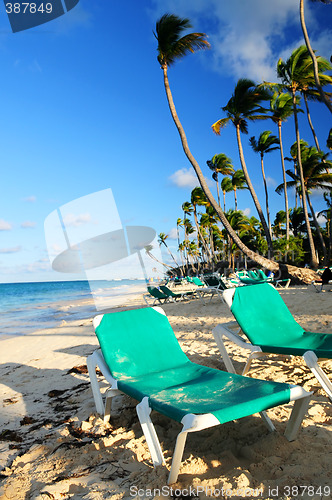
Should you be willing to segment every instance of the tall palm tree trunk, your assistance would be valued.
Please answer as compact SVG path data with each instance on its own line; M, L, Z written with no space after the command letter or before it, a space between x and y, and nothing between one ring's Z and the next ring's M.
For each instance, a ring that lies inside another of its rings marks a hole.
M317 233L323 252L323 261L324 265L327 265L327 251L324 239L318 222L309 196L308 192L306 192L306 196L313 220Z
M226 202L225 198L226 194L226 191L223 191L223 198L224 212L226 212Z
M265 235L267 240L268 248L268 254L269 258L273 258L273 248L271 236L269 229L267 224L261 207L257 196L248 173L244 157L241 139L240 132L240 127L237 123L236 128L236 133L239 153L241 165L248 187L255 205L258 214L262 224Z
M232 238L234 242L243 253L262 266L273 272L279 271L279 264L258 254L247 247L241 240L233 230L223 212L213 197L199 165L191 153L184 130L177 114L172 95L169 84L166 63L162 66L164 78L164 84L167 98L171 114L179 134L184 152L194 169L201 186L211 205L214 209L225 228L227 232Z
M220 200L220 196L219 183L218 172L216 172L216 179L217 193L218 203L220 207L221 205Z
M235 206L235 210L236 212L238 208L237 199L237 190L235 184L233 188L234 192L234 196Z
M211 253L210 249L209 249L204 237L201 232L197 218L196 207L194 203L193 208L194 219L197 233L197 239L198 245L197 245L199 248L199 238L202 242L202 244L204 248L208 261L212 263L212 259L213 257Z
M311 130L315 143L317 150L320 151L320 149L317 136L314 128L312 123L311 116L308 104L308 101L306 93L303 93L304 100L306 108L307 117L309 126Z
M313 62L313 68L315 81L317 89L318 90L322 100L330 111L332 114L332 105L328 100L324 92L320 83L319 76L319 72L317 60L314 52L311 46L310 40L307 32L304 15L304 0L300 0L299 11L300 9L300 16L301 26L307 48Z
M307 95L305 93L303 94L306 108L308 122L311 130L312 132L316 147L318 151L321 151L316 133L312 123L311 116L308 103ZM322 162L326 164L325 159L322 159ZM327 167L326 168L326 172L329 173L329 171Z
M289 241L290 226L289 217L289 208L288 201L287 186L286 175L284 159L283 147L281 129L281 119L278 123L278 131L280 147L281 160L283 176L284 192L285 202L286 224L286 241Z
M261 167L263 180L265 192L266 204L266 209L268 225L270 234L270 238L272 239L272 229L271 224L269 207L268 196L268 192L266 179L265 174L263 156L264 156L262 152L261 154Z
M294 87L292 90L293 102L294 119L295 123L295 128L297 147L297 160L299 173L300 175L301 191L304 195L305 191L305 187L302 164L300 142L300 138L299 131L297 110L296 101L296 95ZM306 200L306 196L302 195L302 203L307 232L309 243L310 252L311 260L311 265L316 269L319 265L316 255L314 242L310 225Z

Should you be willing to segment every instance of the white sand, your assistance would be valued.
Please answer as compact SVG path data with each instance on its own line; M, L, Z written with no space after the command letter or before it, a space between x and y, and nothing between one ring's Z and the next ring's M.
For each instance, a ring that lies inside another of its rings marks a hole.
M85 372L86 358L98 345L90 319L69 323L64 322L59 328L41 331L28 335L0 341L0 396L2 407L0 418L0 499L108 499L129 498L140 488L140 498L151 498L152 490L165 487L176 436L181 428L179 424L155 413L151 414L165 455L166 466L153 469L147 447L135 411L135 401L123 396L116 397L111 420L108 426L96 415L88 378ZM288 361L275 355L267 360L254 361L250 374L254 377L300 384L314 393L309 410L297 439L290 444L283 436L291 405L270 410L269 415L277 427L277 433L269 433L262 421L257 415L192 434L188 438L177 484L177 488L209 488L224 489L224 498L230 498L230 492L225 493L227 487L233 494L233 498L245 498L235 493L238 488L256 488L263 491L259 498L296 498L296 486L313 486L310 490L301 489L303 499L331 498L326 487L332 487L332 405L314 377L299 357ZM231 314L216 296L205 306L198 300L177 304L166 304L164 308L183 349L192 361L219 369L225 369L211 333L213 327L218 323L232 319ZM297 321L308 330L332 333L332 319L331 315L332 293L316 293L311 286L281 290L281 294ZM236 368L240 370L246 358L239 348L230 345ZM332 379L332 361L324 361L321 364ZM83 373L71 372L72 367L83 367ZM246 498L256 498L248 489ZM200 492L200 498L205 498L205 492ZM287 487L294 487L290 495Z

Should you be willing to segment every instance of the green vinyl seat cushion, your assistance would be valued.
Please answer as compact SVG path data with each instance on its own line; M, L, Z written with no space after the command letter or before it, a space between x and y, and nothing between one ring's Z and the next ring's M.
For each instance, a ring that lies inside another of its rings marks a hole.
M298 355L302 355L309 350L314 351L317 357L323 358L327 357L330 358L332 354L332 335L323 333L307 332L296 322L277 290L270 285L266 283L264 284L258 284L253 287L238 287L235 291L231 310L243 332L248 338L252 344L261 347L263 352Z
M247 378L192 363L183 352L166 317L151 308L146 308L109 314L104 316L96 332L104 357L113 377L117 380L118 388L128 395L140 401L145 397L149 397L149 404L151 408L180 422L187 413L199 414L212 413L222 423L249 415L281 404L288 403L290 394L289 385Z

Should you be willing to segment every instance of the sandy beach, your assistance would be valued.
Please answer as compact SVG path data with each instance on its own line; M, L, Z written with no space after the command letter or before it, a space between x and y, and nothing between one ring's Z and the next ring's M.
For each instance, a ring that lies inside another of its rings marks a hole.
M182 426L154 412L152 416L167 464L153 470L148 449L137 418L134 401L124 395L116 397L110 422L106 425L96 413L86 368L86 357L99 347L90 318L71 322L63 321L59 327L35 332L24 336L7 338L0 341L0 396L2 409L0 419L0 499L107 499L148 498L172 492L165 488L176 436ZM190 492L191 486L200 498L217 496L221 498L308 499L331 498L332 484L332 405L314 377L300 358L285 359L277 356L255 361L249 375L253 377L302 385L306 390L315 392L297 439L290 443L283 436L291 405L276 408L268 412L278 431L270 434L258 415L192 434L188 438L178 481L172 488ZM192 361L221 370L225 368L211 332L215 325L232 319L231 313L217 296L205 305L197 300L163 306L182 348ZM312 286L278 289L295 318L308 331L332 333L332 292L316 293ZM229 345L238 372L244 364L245 353L235 346ZM320 363L332 378L332 360ZM144 305L141 296L131 304Z

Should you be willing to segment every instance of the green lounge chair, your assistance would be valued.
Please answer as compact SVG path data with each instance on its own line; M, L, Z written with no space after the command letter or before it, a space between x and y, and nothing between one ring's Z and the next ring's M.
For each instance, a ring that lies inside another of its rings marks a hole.
M148 294L143 295L143 298L147 305L153 305L157 302L162 305L162 300L164 303L171 300L171 298L157 288L148 286L147 288L148 292ZM154 299L152 303L153 304L149 303L147 299L151 297Z
M100 315L94 319L94 327L101 347L86 359L97 412L109 419L112 397L120 392L130 396L140 402L136 407L139 420L149 448L154 466L163 464L164 460L159 441L150 417L151 409L184 424L177 438L168 483L174 483L177 479L186 439L187 433L197 431L257 413L273 407L295 401L293 409L285 434L288 440L294 439L307 409L311 395L300 387L286 384L247 378L199 365L190 361L181 349L167 318L160 307L131 310ZM106 393L106 400L104 405L96 373L97 365L110 386ZM268 419L269 428L273 430L273 423Z
M164 285L161 285L160 288L161 291L168 297L172 299L174 299L174 301L178 300L182 300L185 298L192 298L195 292L194 291L180 292L174 292L168 287Z
M226 290L223 294L224 299L237 321L218 325L212 331L223 358L227 369L230 373L236 373L233 365L224 345L223 338L224 336L241 347L251 351L247 362L242 373L244 376L248 371L253 359L264 356L269 353L287 355L302 356L308 366L332 401L332 384L325 373L318 364L318 358L332 358L332 334L324 334L305 331L294 319L277 290L270 284L266 283L248 287L242 287ZM246 338L240 335L241 330ZM234 326L237 331L233 330Z

